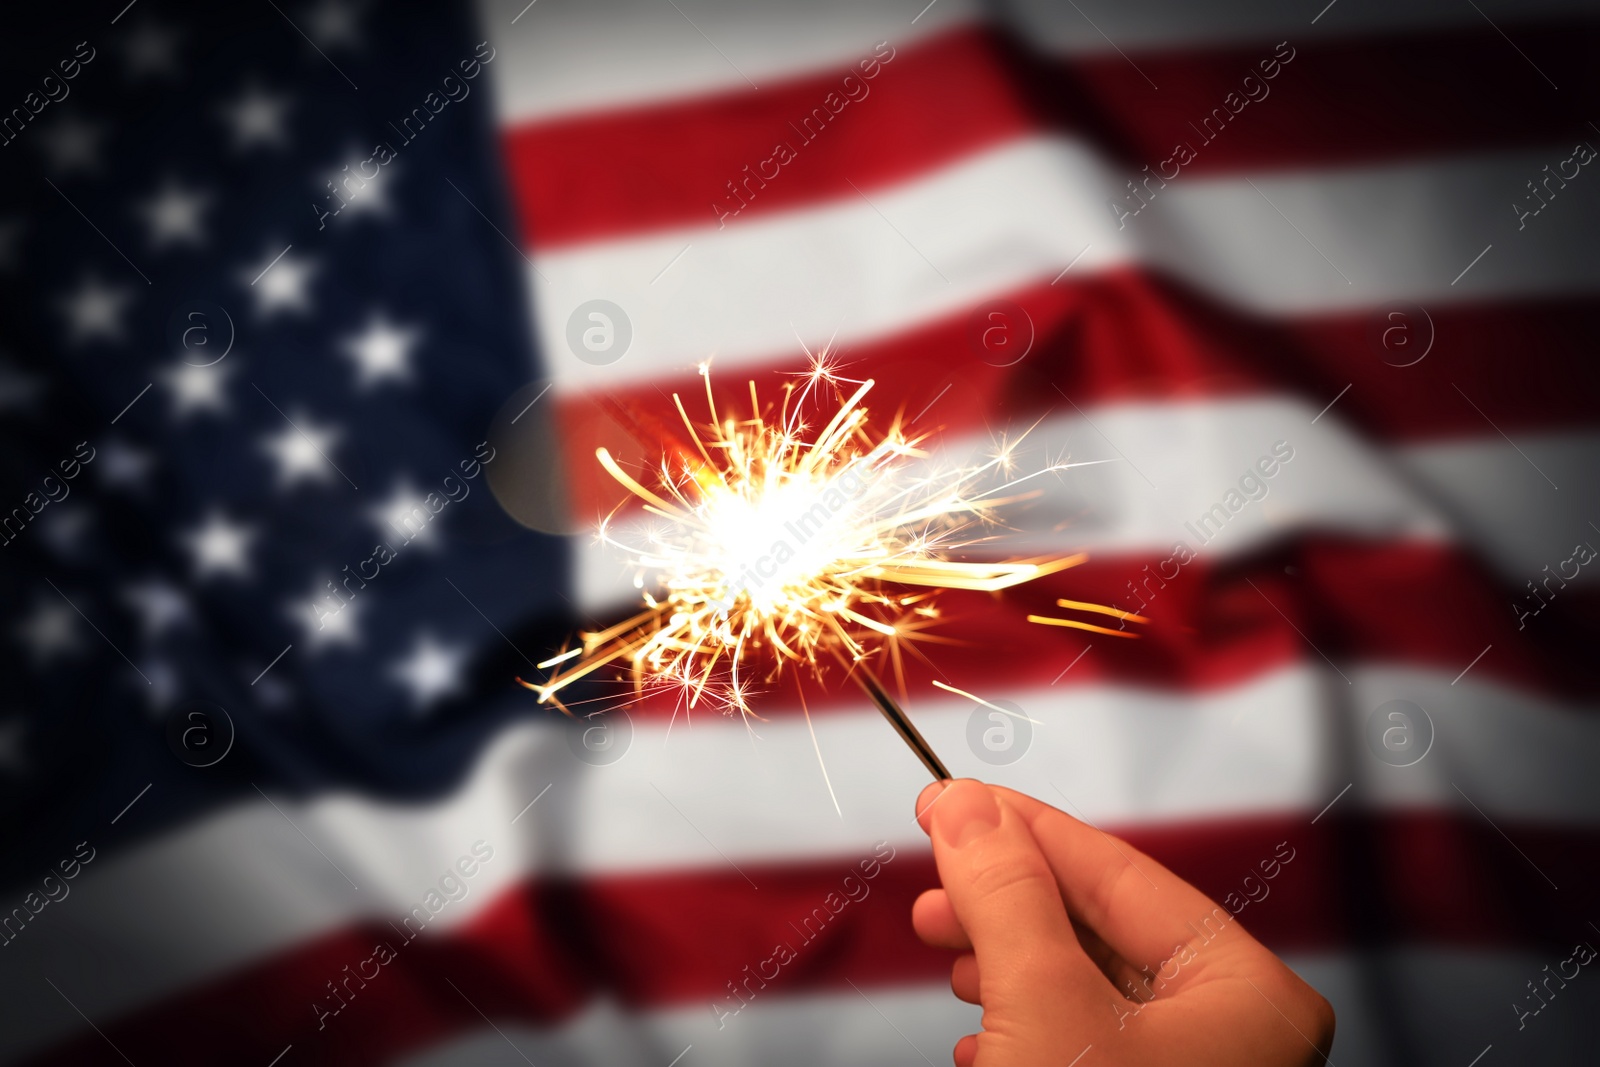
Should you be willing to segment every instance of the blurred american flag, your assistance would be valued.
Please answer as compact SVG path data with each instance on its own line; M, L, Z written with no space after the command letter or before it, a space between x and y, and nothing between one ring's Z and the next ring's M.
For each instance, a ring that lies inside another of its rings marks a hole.
M36 1063L938 1063L978 1014L948 994L944 957L915 943L907 910L936 875L910 812L922 770L870 707L846 692L814 711L815 741L793 698L775 689L757 726L647 703L574 727L514 686L581 624L618 619L636 594L617 560L578 532L616 498L595 475L593 447L633 448L612 412L668 417L708 356L728 397L772 386L823 344L961 456L1036 423L1022 460L1110 461L1069 471L1011 517L1007 553L1091 551L1091 563L1003 597L948 595L944 644L908 677L909 710L954 771L1017 787L1135 842L1221 901L1335 1003L1340 1063L1592 1062L1600 981L1538 986L1578 942L1598 943L1595 624L1597 283L1595 5L1571 2L914 3L492 0L473 9L333 2L186 10L145 1L31 15L6 43L0 278L10 295L1 365L7 610L0 759L8 832L0 913L0 1052ZM1110 602L1150 617L1140 642L1027 625L1059 597ZM986 748L984 710L932 688L933 678L1021 708L1042 725ZM866 892L807 941L795 930L863 860L888 854ZM748 976L790 941L797 957L765 984Z

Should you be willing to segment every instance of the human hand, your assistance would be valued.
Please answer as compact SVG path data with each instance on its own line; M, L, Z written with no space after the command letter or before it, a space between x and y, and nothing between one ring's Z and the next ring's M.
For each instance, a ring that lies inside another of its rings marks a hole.
M1093 1046L1083 1065L1168 1063L1294 1067L1324 1063L1333 1041L1335 1019L1329 1003L1244 930L1228 911L1133 847L1023 794L968 779L932 785L917 799L918 821L931 838L942 887L923 892L912 908L913 927L925 943L961 952L952 969L952 988L958 998L983 1007L983 1032L958 1040L953 1056L958 1067L1065 1067Z

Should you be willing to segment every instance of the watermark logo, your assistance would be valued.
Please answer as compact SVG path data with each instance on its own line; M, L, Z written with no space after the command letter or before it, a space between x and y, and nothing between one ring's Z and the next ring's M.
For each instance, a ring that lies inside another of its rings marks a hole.
M1386 702L1375 710L1367 721L1365 735L1369 750L1381 761L1393 767L1409 767L1421 761L1430 750L1434 737L1434 727L1425 709L1413 701L1396 699Z
M592 766L608 766L619 762L630 750L634 735L634 727L630 716L621 708L603 713L579 718L568 724L567 743L574 755L581 761Z
M1370 348L1388 365L1399 368L1409 367L1421 362L1430 352L1435 340L1435 329L1430 314L1420 305L1408 302L1398 302L1385 305L1368 323L1367 337Z
M1030 353L1036 337L1035 326L1027 311L1019 305L1009 300L997 299L980 304L969 316L967 333L970 349L981 359L994 367L1009 367L1019 362Z
M633 333L631 321L621 307L609 300L595 299L579 305L568 318L565 334L569 348L578 359L591 365L604 366L616 363L624 356L630 345Z
M198 768L210 767L220 762L230 752L235 736L234 726L228 713L220 705L202 701L191 701L180 705L167 717L165 735L169 749L185 764Z
M969 716L966 731L967 742L970 750L978 759L992 766L1008 766L1019 761L1030 748L1033 737L1032 723L1017 704L1004 700L994 701L994 706L976 705Z
M215 303L203 300L189 300L178 306L168 320L167 337L170 345L181 353L180 359L189 366L208 367L220 362L231 352L236 336L234 323L226 309Z

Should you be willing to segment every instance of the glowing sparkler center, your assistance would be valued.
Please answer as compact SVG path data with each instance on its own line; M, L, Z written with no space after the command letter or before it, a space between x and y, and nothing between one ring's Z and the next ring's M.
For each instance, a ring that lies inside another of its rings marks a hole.
M540 667L564 666L543 683L523 682L546 702L574 683L611 664L627 664L638 692L648 685L677 689L690 709L704 699L730 713L750 714L751 683L765 684L786 670L817 676L830 662L853 663L882 652L899 675L902 649L939 615L931 600L940 589L999 591L1077 565L1083 555L986 563L958 557L987 543L995 509L1036 494L1014 491L1022 482L1072 466L1061 462L1011 479L1014 442L980 463L927 466L926 434L909 435L898 417L882 433L869 433L864 399L875 383L838 377L824 355L800 381L786 385L779 405L762 405L751 381L749 418L723 417L703 365L709 422L697 424L673 395L693 447L670 446L659 467L635 476L602 448L595 452L601 465L656 522L642 545L614 535L610 516L600 525L599 538L632 561L644 610L606 629L584 634L582 648L555 655ZM1029 621L1124 636L1121 631L1073 620L1029 615ZM1144 621L1121 610L1061 599L1059 605ZM827 416L813 432L806 420ZM838 405L825 411L828 392Z
M836 599L818 578L874 554L855 522L869 487L868 474L858 464L835 476L816 479L780 478L768 483L751 481L732 489L710 493L703 513L709 543L706 547L710 582L721 586L721 601L728 607L741 595L748 598L751 609L765 615L780 613L795 596L816 601Z

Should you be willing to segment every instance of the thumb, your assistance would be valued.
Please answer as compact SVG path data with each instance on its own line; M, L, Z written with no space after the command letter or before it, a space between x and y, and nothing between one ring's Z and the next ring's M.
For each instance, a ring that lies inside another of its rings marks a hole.
M1063 1004L1055 997L1040 996L1045 991L1088 993L1106 983L1077 942L1051 868L1022 816L989 787L972 779L952 782L926 810L939 876L958 920L974 946L979 975L980 995L986 1009L1000 1009L1026 1027L1038 1010L1059 1021Z

